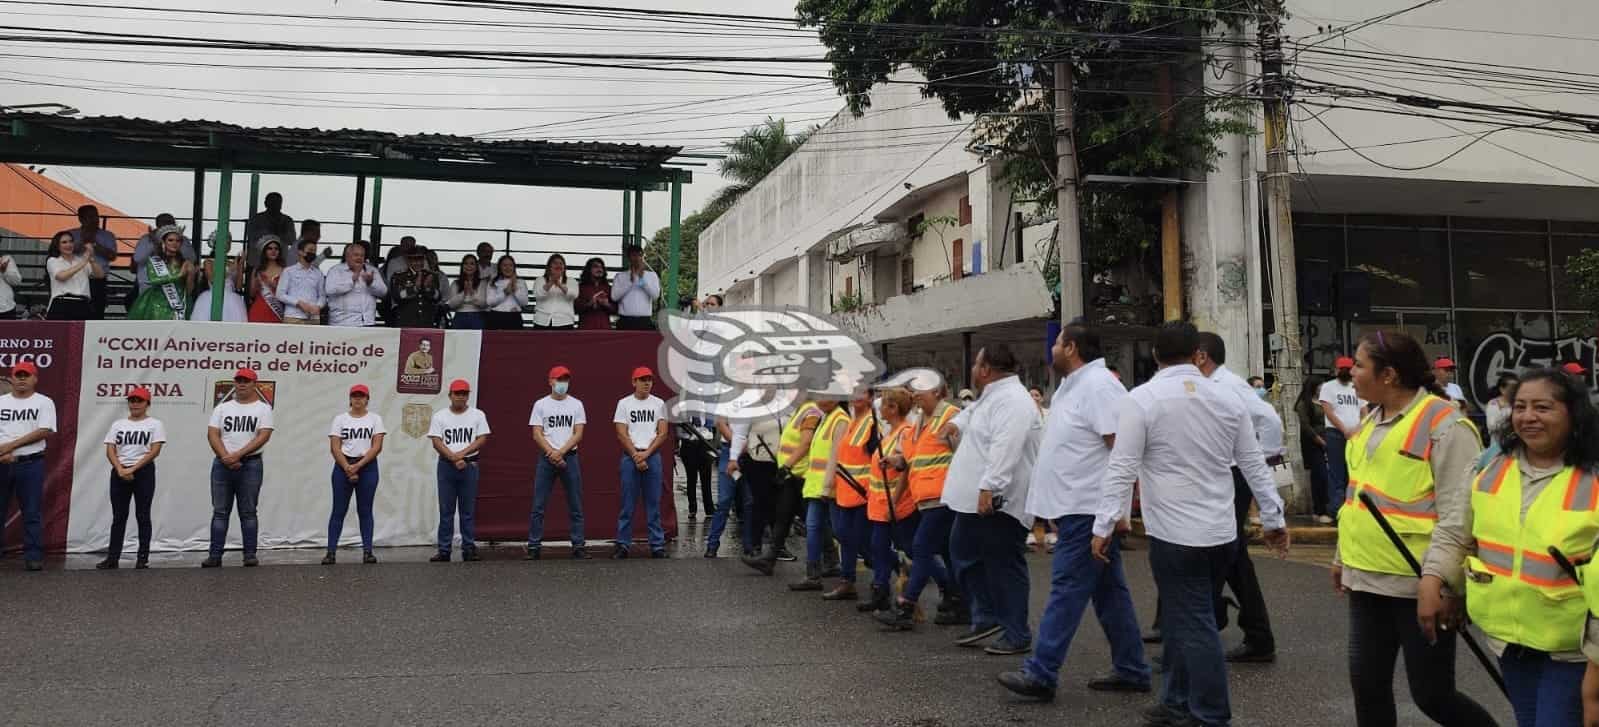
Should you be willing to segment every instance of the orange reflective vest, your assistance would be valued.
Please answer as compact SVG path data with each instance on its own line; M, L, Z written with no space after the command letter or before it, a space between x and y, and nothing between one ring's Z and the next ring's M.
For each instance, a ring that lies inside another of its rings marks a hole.
M872 464L871 455L865 450L871 435L872 415L869 411L852 419L844 441L840 444L837 465L839 473L835 478L834 495L837 506L848 508L865 506L867 502L865 496L843 478L843 473L849 473L859 487L867 487Z
M868 519L873 522L889 522L889 487L896 487L893 499L893 514L896 521L906 520L916 512L916 503L903 483L896 482L906 473L887 466L883 460L897 453L903 454L911 438L911 429L908 422L900 422L880 443L879 451L872 455L868 493Z
M940 402L939 407L929 419L923 423L906 452L910 467L909 480L910 499L916 503L940 499L953 455L953 451L938 434L943 428L961 410L946 402Z

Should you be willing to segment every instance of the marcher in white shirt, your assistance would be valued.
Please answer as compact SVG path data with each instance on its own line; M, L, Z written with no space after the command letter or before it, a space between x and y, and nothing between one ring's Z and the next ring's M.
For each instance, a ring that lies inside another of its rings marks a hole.
M1236 555L1227 570L1226 583L1233 590L1239 609L1238 624L1245 634L1243 643L1225 655L1230 662L1270 662L1275 660L1275 641L1263 592L1248 552L1249 509L1254 495L1236 462L1230 470L1234 488L1234 505L1237 528ZM1217 334L1202 331L1196 364L1203 375L1235 396L1247 411L1261 447L1263 460L1269 467L1283 464L1283 425L1275 409L1258 395L1250 384L1226 367L1226 348L1223 339ZM1225 628L1228 620L1227 607L1218 584L1216 604L1218 630Z
M1459 409L1463 412L1469 412L1471 406L1459 384L1454 381L1457 370L1457 366L1453 360L1447 357L1439 357L1434 362L1434 373L1439 383L1443 388L1448 399Z
M1508 399L1510 390L1520 381L1516 373L1505 373L1500 375L1496 387L1497 395L1485 405L1485 429L1491 439L1498 439L1498 435L1508 427L1512 409L1512 402Z
M330 453L334 461L331 477L332 498L327 549L322 565L334 565L352 493L356 498L364 565L378 563L373 553L373 538L375 521L373 508L380 475L377 459L382 452L386 431L381 416L369 411L370 388L363 384L355 384L349 390L347 411L339 414L333 419L329 433Z
M1115 441L1094 526L1093 553L1103 562L1109 562L1110 539L1128 507L1134 482L1140 482L1142 512L1150 543L1150 561L1161 599L1165 678L1161 701L1167 721L1226 725L1231 719L1225 660L1214 613L1215 590L1234 554L1237 535L1230 467L1237 461L1258 500L1267 544L1286 553L1288 538L1282 506L1246 410L1233 394L1206 378L1194 364L1199 348L1199 333L1190 323L1170 322L1160 328L1153 347L1160 370L1149 382L1133 390L1120 408Z
M1055 523L1058 535L1052 566L1051 589L1040 625L1037 646L1020 670L999 675L1000 684L1018 694L1052 701L1059 681L1059 672L1090 600L1112 649L1113 672L1087 682L1090 690L1148 692L1151 684L1150 668L1144 656L1138 621L1121 562L1119 542L1113 540L1107 550L1108 564L1093 559L1090 552L1095 515L1101 502L1101 483L1116 436L1117 413L1128 392L1105 366L1099 332L1076 320L1063 328L1052 349L1052 366L1063 378L1051 400L1028 494L1027 511Z
M45 478L44 458L48 437L57 431L56 408L52 399L36 391L39 371L32 361L20 361L10 370L11 392L0 396L0 514L7 512L14 494L22 524L25 570L41 571L43 567L42 509ZM0 528L0 550L3 550L3 528Z
M319 324L322 310L325 304L325 276L315 264L317 253L315 241L303 240L298 245L299 261L285 269L280 276L275 298L284 306L283 322L293 324Z
M367 249L364 243L356 242L346 246L344 264L331 269L326 275L325 290L330 326L365 327L376 325L377 302L387 294L387 285L377 268L366 263Z
M127 394L129 416L113 423L104 440L107 458L112 468L109 484L109 493L113 512L106 558L95 566L101 570L117 569L123 548L131 499L136 513L138 540L136 569L147 569L153 527L151 513L156 481L155 461L167 440L164 426L160 420L148 416L151 394L147 387L137 386Z
M1326 426L1323 435L1326 446L1328 474L1327 502L1332 518L1336 519L1347 495L1348 479L1347 442L1355 437L1361 425L1362 413L1366 403L1358 397L1351 374L1356 362L1351 357L1341 356L1335 360L1336 377L1325 382L1318 391L1317 400L1325 416Z
M623 455L620 462L621 500L613 559L627 559L632 542L632 521L635 515L635 504L641 501L645 512L647 537L652 558L666 558L666 540L660 517L660 503L663 476L661 449L668 440L668 423L664 401L650 393L653 386L653 372L647 367L640 366L634 369L631 376L635 392L618 401L613 418L613 424Z
M661 294L661 283L658 274L644 266L642 247L631 243L625 249L628 268L616 274L609 297L615 303L619 317L616 326L617 330L651 330L655 328L653 318L654 304Z
M578 449L586 427L586 412L582 402L570 394L571 372L566 366L556 365L549 371L548 380L551 393L534 404L529 419L533 439L542 456L536 466L533 505L531 510L526 560L540 559L546 505L557 479L562 482L568 509L571 559L587 559L582 501L582 477Z
M1028 491L1042 431L1037 408L1017 376L1018 362L1007 345L985 347L978 354L970 376L981 392L961 430L961 442L953 457L941 500L957 514L950 541L952 562L961 591L969 596L972 618L972 631L957 642L964 646L975 646L1002 632L1002 638L984 651L997 655L1022 654L1031 648L1028 614L1029 579L1025 557L1025 539L1034 519L1027 512Z

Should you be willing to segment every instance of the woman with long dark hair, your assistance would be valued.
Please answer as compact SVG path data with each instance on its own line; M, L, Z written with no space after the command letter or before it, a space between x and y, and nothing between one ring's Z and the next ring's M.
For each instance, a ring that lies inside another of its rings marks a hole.
M148 286L136 299L126 315L131 320L187 320L188 302L191 297L196 271L193 264L184 259L182 252L184 241L181 228L171 225L156 230L157 252L146 261Z
M611 316L615 311L615 305L610 299L610 285L604 260L598 257L593 257L586 261L582 272L579 277L578 292L574 305L575 311L579 316L578 328L584 330L609 330L611 326Z
M546 262L544 275L535 281L536 295L536 308L533 317L534 327L538 329L560 329L567 330L575 328L578 320L574 305L578 294L570 283L563 255L556 253L550 255Z
M522 310L528 305L529 293L527 285L518 277L516 260L509 254L500 256L496 264L494 274L488 288L488 299L489 309L486 317L487 327L492 329L511 330L522 328Z
M488 295L489 285L482 278L477 256L471 254L464 256L460 264L460 273L450 287L451 294L446 303L452 314L451 327L457 329L481 329L485 327L485 312L488 308Z
M105 273L89 249L79 250L73 231L58 232L53 241L57 254L47 259L45 265L51 295L46 315L49 320L88 320L93 314L90 298L90 280L103 278Z
M1507 389L1512 408L1508 425L1497 434L1500 452L1475 478L1463 522L1440 523L1433 548L1445 554L1448 568L1423 576L1421 622L1449 629L1460 625L1458 614L1440 596L1446 583L1453 594L1465 593L1469 618L1488 636L1489 646L1496 655L1519 727L1582 727L1586 660L1582 650L1589 608L1574 573L1568 572L1555 553L1573 563L1588 560L1599 537L1599 417L1584 384L1552 367L1531 371ZM1599 570L1590 569L1589 578L1599 577Z
M1317 401L1319 388L1323 382L1319 377L1312 376L1307 379L1295 407L1295 413L1299 420L1302 458L1309 473L1312 489L1313 517L1319 524L1331 524L1333 520L1329 508L1327 449L1328 444L1322 433L1325 427L1325 415Z
M1497 723L1479 704L1455 689L1456 640L1454 628L1438 628L1434 616L1451 608L1436 588L1427 588L1360 498L1368 495L1428 576L1447 575L1461 566L1444 548L1435 547L1435 531L1446 537L1468 517L1471 469L1482 446L1474 427L1445 397L1420 344L1404 333L1378 330L1361 338L1351 373L1359 398L1370 403L1374 410L1358 424L1348 445L1349 495L1339 515L1339 541L1332 571L1333 587L1349 601L1348 660L1357 727L1391 727L1397 720L1393 689L1394 665L1401 652L1414 704L1437 724L1455 727L1491 726Z
M282 241L275 235L262 236L258 268L250 276L254 283L249 296L248 321L253 322L281 323L284 305L276 299L276 290L284 269L282 249Z

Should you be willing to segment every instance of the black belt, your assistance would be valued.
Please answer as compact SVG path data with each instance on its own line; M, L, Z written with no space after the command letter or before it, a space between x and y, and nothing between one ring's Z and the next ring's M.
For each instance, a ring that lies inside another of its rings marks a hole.
M469 463L477 463L479 459L479 455L471 455L473 456L463 457L462 461Z
M1282 456L1273 456L1266 459L1268 466L1274 467L1286 464L1286 459Z
M240 462L257 460L261 459L262 455L257 453L240 458Z
M45 452L41 452L32 454L13 457L13 464L18 464L41 459L45 456Z

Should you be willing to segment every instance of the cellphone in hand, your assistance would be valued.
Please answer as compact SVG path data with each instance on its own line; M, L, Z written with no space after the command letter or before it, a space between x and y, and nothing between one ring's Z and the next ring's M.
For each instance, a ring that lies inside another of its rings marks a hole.
M1005 507L1006 499L1004 495L996 495L991 497L991 505L994 511L1000 511Z

